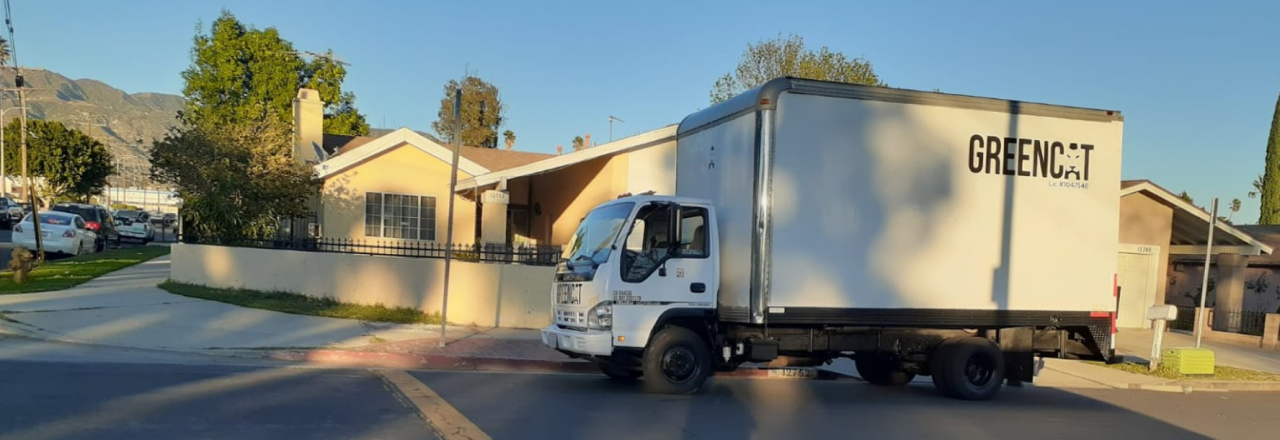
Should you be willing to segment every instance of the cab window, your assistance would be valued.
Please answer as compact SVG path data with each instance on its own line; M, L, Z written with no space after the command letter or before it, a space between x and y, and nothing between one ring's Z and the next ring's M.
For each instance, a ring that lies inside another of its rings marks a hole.
M666 204L650 204L641 208L629 230L621 263L622 279L627 282L641 282L655 271L666 258L668 253L672 248L668 235L674 205Z
M704 258L709 257L707 231L707 212L706 208L684 207L681 210L681 221L680 225L681 241L679 258Z

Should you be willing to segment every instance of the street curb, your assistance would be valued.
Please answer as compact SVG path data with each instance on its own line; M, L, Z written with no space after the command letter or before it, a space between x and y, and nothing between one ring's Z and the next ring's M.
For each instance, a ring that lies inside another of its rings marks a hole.
M257 357L285 361L324 365L369 368L391 368L417 370L452 371L527 372L538 373L601 374L599 368L590 362L578 360L541 360L425 354L413 354L331 349L310 350L278 350L257 352ZM791 380L860 380L855 377L817 368L806 367L764 368L744 367L731 372L715 372L714 377L731 378ZM254 356L254 351L238 350L234 353L225 353L234 356Z
M1095 378L1061 369L1047 367L1045 369L1116 389L1150 391L1188 394L1194 392L1280 392L1280 382L1217 381L1176 381L1156 382L1144 384L1140 383L1119 383L1102 381Z
M0 322L0 333L33 339L72 344L161 352L192 354L236 358L250 358L292 362L313 366L359 368L387 368L413 370L512 372L586 374L601 374L600 369L590 362L579 360L542 360L444 355L430 355L320 348L312 349L263 350L249 349L215 349L189 350L104 344L68 338L21 322ZM794 367L766 368L745 366L731 372L716 372L713 376L723 378L789 380L840 380L863 381L857 377L813 367Z

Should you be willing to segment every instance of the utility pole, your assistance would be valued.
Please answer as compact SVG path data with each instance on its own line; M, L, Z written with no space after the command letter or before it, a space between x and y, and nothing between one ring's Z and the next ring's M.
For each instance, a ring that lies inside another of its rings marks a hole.
M24 186L24 196L32 206L32 220L37 251L37 261L43 262L45 258L41 228L39 217L40 206L37 202L32 190L34 185L28 173L27 120L25 96L25 81L20 71L16 71L15 84L18 89L19 101L19 107L23 109L20 113L21 117L21 155Z
M462 83L455 89L454 110L454 116L453 151L448 213L447 222L446 253L442 297L441 317L439 347L446 347L446 340L447 309L453 244L453 232L455 195L460 150L462 129L460 110L462 99Z
M1208 285L1210 265L1212 257L1213 238L1217 223L1218 200L1215 196L1212 201L1212 209L1210 218L1208 236L1206 244L1205 260L1203 268L1203 276L1200 302L1195 323L1196 348L1200 348L1203 335L1203 327L1209 323L1204 322L1206 315L1205 311L1208 289Z

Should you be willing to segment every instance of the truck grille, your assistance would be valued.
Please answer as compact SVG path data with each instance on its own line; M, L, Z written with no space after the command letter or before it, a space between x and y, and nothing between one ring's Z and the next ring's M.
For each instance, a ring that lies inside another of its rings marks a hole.
M569 326L581 327L585 327L587 323L586 314L583 312L577 312L565 310L556 310L556 323Z

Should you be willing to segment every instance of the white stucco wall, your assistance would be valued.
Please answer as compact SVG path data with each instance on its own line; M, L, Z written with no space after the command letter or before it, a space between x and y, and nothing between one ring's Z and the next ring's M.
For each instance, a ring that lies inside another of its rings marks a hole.
M172 281L223 288L241 288L264 291L280 291L335 299L341 302L411 307L430 313L439 311L443 294L444 259L419 258L245 248L183 244L175 244L172 252L171 277ZM553 268L547 267L453 261L447 320L454 323L514 328L541 328L551 323L550 293Z

